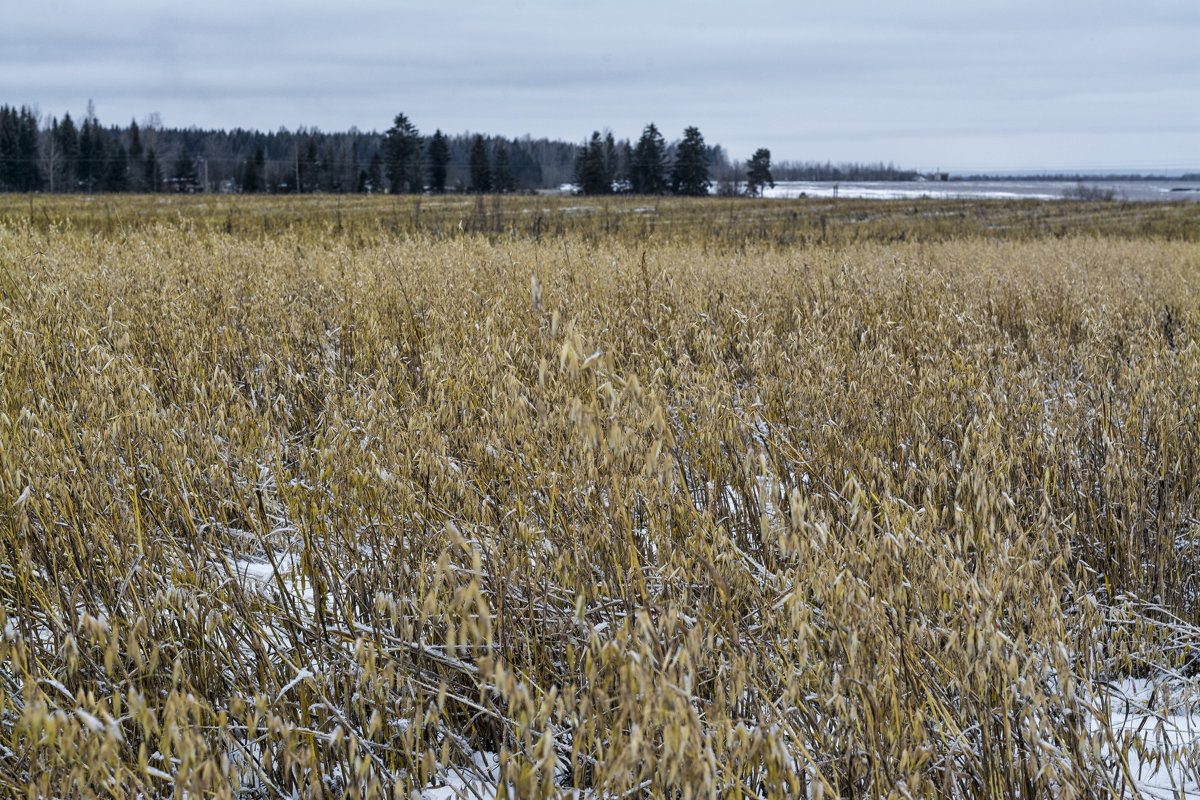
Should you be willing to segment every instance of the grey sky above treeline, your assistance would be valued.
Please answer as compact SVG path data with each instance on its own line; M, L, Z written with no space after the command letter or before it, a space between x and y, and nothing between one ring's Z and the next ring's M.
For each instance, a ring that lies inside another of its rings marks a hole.
M423 2L93 2L44 0L38 4L8 1L0 31L0 103L36 106L43 115L83 114L90 98L102 123L124 124L156 112L170 127L386 129L397 112L406 113L424 133L475 131L512 137L527 134L582 142L595 128L633 139L651 120L671 139L693 124L737 159L769 146L775 159L886 162L923 170L1194 170L1200 167L1200 4L1192 0L1050 0L778 2L746 0L742 3L550 0Z

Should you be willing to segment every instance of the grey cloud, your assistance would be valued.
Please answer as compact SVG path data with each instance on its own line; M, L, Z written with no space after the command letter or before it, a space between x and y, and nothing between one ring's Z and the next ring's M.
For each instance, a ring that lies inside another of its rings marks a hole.
M952 158L1004 167L1050 167L1063 158L1090 158L1093 166L1168 159L1183 167L1200 167L1200 65L1194 55L1200 32L1200 5L1179 0L1133 4L1108 0L900 3L866 0L829 4L750 0L735 7L715 2L461 2L438 7L428 3L238 3L216 0L202 5L64 2L13 7L0 38L0 100L82 112L87 97L94 97L102 119L117 121L159 110L168 124L276 129L280 125L382 128L402 109L422 127L582 138L595 128L610 127L620 136L634 136L652 119L672 137L691 123L738 156L768 145L778 157L901 161L914 166L955 168Z

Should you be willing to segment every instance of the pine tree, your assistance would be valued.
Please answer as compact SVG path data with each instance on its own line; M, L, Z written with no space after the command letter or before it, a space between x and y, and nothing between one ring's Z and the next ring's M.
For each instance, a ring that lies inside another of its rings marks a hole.
M384 184L384 173L383 162L380 153L377 149L373 154L370 160L365 181L368 192L374 194L382 193L385 189Z
M321 150L318 158L314 183L318 191L325 193L339 192L340 186L336 173L336 157L331 143L327 143Z
M172 178L177 192L194 192L197 186L198 178L195 160L189 148L185 145L180 150L175 161Z
M118 141L112 146L108 148L107 157L104 167L103 188L104 192L124 192L129 189L128 170L128 158L126 148Z
M470 178L469 191L476 193L486 193L492 190L492 173L488 155L486 143L482 135L476 134L472 142L469 157L469 168Z
M129 131L129 145L127 153L130 159L136 161L140 161L143 156L143 147L141 143L140 130L135 120L131 120Z
M302 158L299 165L300 169L300 190L305 193L313 193L319 189L318 173L319 163L316 142L314 138L310 136Z
M635 194L650 195L662 194L666 191L665 164L666 144L663 137L654 124L650 123L644 129L634 150L630 177L631 189Z
M263 191L265 174L265 155L262 147L258 145L252 158L246 161L243 170L243 177L241 183L241 190L245 193L258 193Z
M146 191L153 193L157 193L161 191L163 179L161 167L157 158L155 149L152 145L147 151L142 164L142 180Z
M6 105L0 107L0 191L13 191L16 187L19 168L18 140L18 117L15 109L11 109Z
M596 195L612 193L612 184L608 174L608 161L605 144L598 131L594 131L590 140L580 147L576 162L575 181L580 193L586 195Z
M769 149L759 147L747 164L747 194L751 196L760 196L764 187L768 185L773 189L775 185L770 169L770 163L771 157Z
M42 178L39 168L39 154L38 150L39 132L37 119L32 110L23 106L18 115L17 151L20 162L18 173L18 190L27 192L40 190L42 186Z
M693 126L685 129L683 141L676 148L676 156L671 175L671 187L674 194L686 196L707 196L711 184L708 174L708 159L704 140L698 128Z
M604 140L604 171L605 185L607 189L606 193L611 193L620 170L619 153L612 131L607 131Z
M427 155L429 166L429 178L430 190L435 193L444 193L446 189L447 169L450 158L450 149L447 137L438 129L430 140L427 149Z
M404 114L399 114L395 117L393 126L383 135L383 147L386 158L387 174L393 193L419 193L423 191L420 166L420 136L416 126L412 124Z
M620 192L627 193L631 191L631 178L634 160L633 149L628 139L625 139L620 146L619 167L616 178Z
M503 139L497 142L494 155L492 189L498 193L508 193L515 190L516 184L513 176L508 147Z
M106 174L106 156L105 137L97 119L91 111L91 105L89 102L89 113L82 126L79 137L78 179L89 194L102 185Z
M52 117L49 126L40 136L40 162L47 184L47 188L51 193L61 189L61 182L62 157L59 138L59 123L57 119Z
M144 151L141 141L140 130L135 120L131 120L129 131L128 163L132 165L129 182L131 190L138 191L145 189L144 176L140 168L144 155Z
M62 161L61 172L63 179L59 191L73 191L77 186L77 171L79 155L79 138L78 131L69 113L65 113L57 131L57 142Z

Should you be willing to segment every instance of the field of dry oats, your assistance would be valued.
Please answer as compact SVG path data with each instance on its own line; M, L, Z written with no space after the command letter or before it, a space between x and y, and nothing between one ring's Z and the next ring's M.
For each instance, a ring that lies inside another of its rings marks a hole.
M35 797L491 797L1058 797L1181 796L1197 787L1200 608L1200 205L959 201L706 201L553 199L8 198L0 203L0 794Z

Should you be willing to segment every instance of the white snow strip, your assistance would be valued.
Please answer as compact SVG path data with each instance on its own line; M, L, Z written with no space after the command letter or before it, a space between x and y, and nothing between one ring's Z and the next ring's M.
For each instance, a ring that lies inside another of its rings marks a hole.
M1128 743L1127 761L1131 779L1140 797L1155 800L1200 797L1200 701L1195 686L1172 685L1164 680L1126 678L1109 688L1108 699L1111 704L1110 726L1119 748Z

